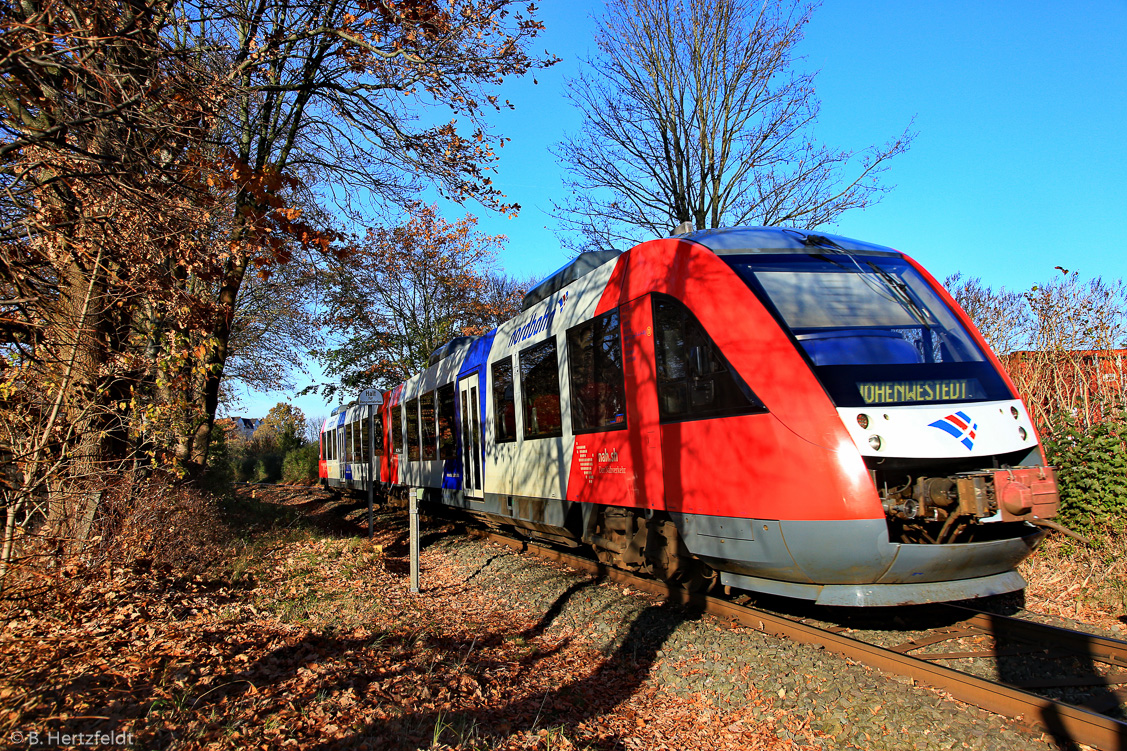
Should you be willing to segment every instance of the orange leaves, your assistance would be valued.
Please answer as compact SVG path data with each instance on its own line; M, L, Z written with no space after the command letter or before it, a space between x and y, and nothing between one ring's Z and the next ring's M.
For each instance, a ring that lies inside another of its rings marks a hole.
M216 162L207 182L215 191L230 195L236 202L236 215L242 224L241 231L227 246L232 254L250 252L252 264L262 278L266 278L272 265L289 263L293 256L292 243L324 253L332 252L334 243L344 239L342 235L332 230L318 228L302 220L303 210L286 202L301 185L298 180L269 164L256 169L227 149Z
M468 330L478 334L493 327L492 308L483 302L496 262L496 252L505 238L484 235L475 231L477 219L468 215L452 222L440 216L435 205L413 203L403 225L370 228L361 244L349 250L347 265L332 276L324 321L342 337L343 347L323 353L329 363L327 370L344 384L366 385L392 383L424 367L433 349Z
M300 186L300 182L294 178L284 174L274 165L268 164L256 169L239 158L231 150L225 150L214 165L214 172L208 177L208 184L219 191L240 191L251 195L256 203L269 205L275 209L283 206L278 194L285 190L294 190Z

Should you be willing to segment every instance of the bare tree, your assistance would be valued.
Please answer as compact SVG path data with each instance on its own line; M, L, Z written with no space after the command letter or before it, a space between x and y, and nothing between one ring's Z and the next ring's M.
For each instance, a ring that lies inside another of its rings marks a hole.
M226 383L237 382L251 391L293 390L295 371L305 372L309 352L321 341L315 323L317 277L321 265L315 251L304 251L285 264L278 265L268 277L263 278L255 274L249 275L241 287L234 315L223 376Z
M577 249L621 247L664 235L685 221L700 229L747 224L813 227L833 220L844 211L873 204L887 188L878 181L890 158L906 150L913 136L908 129L884 145L859 151L835 150L816 141L813 132L819 112L812 74L794 72L795 50L813 7L799 0L608 0L606 14L598 21L597 50L571 85L570 98L587 116L579 133L561 143L555 152L569 172L573 197L555 209L566 229L578 233L579 240L563 239Z
M1121 353L1127 332L1127 288L1122 280L1106 281L1100 277L1083 281L1076 272L1057 267L1062 273L1021 293L984 286L978 278L965 279L958 273L947 278L944 283L1003 361L1043 436L1053 432L1058 416L1067 415L1085 430L1106 419L1119 419L1127 383L1127 366Z
M983 284L979 277L965 278L960 271L944 279L944 285L974 323L995 353L1003 355L1029 347L1033 332L1034 322L1027 304L1026 296L1019 292L1008 290L1003 286L996 290Z

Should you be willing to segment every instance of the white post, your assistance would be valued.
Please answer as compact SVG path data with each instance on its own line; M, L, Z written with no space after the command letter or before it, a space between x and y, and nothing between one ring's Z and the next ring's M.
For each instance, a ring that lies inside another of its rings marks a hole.
M420 542L418 502L420 497L424 491L420 488L411 494L409 501L409 535L410 557L410 593L420 593L420 576L419 553Z
M376 482L376 467L374 447L375 443L375 426L374 421L375 405L369 405L367 418L369 430L368 457L369 457L368 468L368 534L369 540L373 540L374 532L373 512L374 500L374 490Z

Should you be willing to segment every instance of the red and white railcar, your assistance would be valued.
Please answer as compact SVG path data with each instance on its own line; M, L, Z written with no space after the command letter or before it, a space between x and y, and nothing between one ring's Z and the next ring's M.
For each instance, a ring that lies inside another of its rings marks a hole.
M1042 538L1037 522L1056 513L1058 498L1052 469L1045 466L1034 426L1010 379L966 315L926 271L899 251L842 237L779 228L737 228L701 231L645 243L625 252L584 253L528 293L521 314L482 337L455 340L435 352L428 368L392 390L375 413L373 439L364 432L369 407L351 407L328 419L322 433L322 478L331 487L367 488L367 449L375 444L382 489L423 489L427 502L455 507L560 545L591 545L603 561L697 587L714 583L840 605L885 605L959 599L1012 591L1025 585L1013 568Z

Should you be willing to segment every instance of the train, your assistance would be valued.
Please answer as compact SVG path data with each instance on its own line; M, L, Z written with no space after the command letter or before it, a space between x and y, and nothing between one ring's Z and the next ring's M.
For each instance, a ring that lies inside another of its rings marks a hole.
M602 563L651 575L695 591L720 587L849 607L890 606L969 599L1021 590L1026 584L1014 567L1037 547L1060 504L1056 478L1045 460L1034 423L1007 373L965 312L918 262L891 247L790 227L738 227L695 231L643 243L625 251L584 251L525 294L520 313L482 336L456 338L433 351L426 369L381 394L383 403L340 406L321 427L321 483L337 490L417 497L424 508L449 509L545 543L592 550Z

